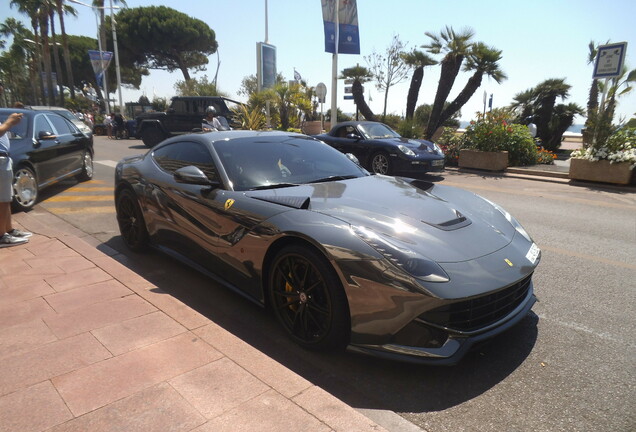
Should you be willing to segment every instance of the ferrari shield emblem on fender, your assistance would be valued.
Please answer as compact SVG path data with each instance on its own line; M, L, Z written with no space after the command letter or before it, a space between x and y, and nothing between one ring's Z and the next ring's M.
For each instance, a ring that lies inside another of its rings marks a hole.
M235 200L233 199L227 199L224 205L224 209L227 210L234 204Z
M513 263L510 260L506 258L506 259L503 260L511 267L513 267Z

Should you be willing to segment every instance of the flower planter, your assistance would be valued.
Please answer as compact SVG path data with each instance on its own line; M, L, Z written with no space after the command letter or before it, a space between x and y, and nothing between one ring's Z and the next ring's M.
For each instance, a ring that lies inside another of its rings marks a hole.
M321 121L308 121L304 123L302 128L302 132L307 135L316 135L322 133L322 126Z
M484 152L476 150L461 149L459 157L459 168L468 168L492 171L502 171L506 169L508 165L508 151L498 152Z
M592 161L584 159L571 158L570 162L569 179L580 180L627 185L632 181L634 172L630 167L630 162L611 163L606 160Z

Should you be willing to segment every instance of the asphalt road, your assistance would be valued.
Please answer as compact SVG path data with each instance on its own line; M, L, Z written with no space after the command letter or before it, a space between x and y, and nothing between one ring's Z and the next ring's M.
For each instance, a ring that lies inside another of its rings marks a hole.
M306 352L288 341L269 314L160 253L131 254L123 247L116 224L113 201L114 163L122 157L147 151L140 140L115 141L96 136L95 180L86 183L66 182L47 191L34 211L49 211L121 253L116 259L286 366L372 417L395 412L414 426L384 424L391 430L469 431L636 431L636 194L566 184L448 172L440 176L422 176L428 180L468 189L500 204L518 218L542 250L542 260L534 276L535 289L540 301L521 324L468 356L457 366L444 368L407 365L349 353L327 354Z

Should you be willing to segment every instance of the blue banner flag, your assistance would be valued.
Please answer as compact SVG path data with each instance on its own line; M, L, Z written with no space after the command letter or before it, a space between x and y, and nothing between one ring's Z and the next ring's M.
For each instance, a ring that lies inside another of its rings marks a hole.
M344 54L360 54L359 33L356 0L321 0L323 16L325 40L325 52ZM336 37L338 39L337 52L336 49ZM338 25L338 32L336 32L336 20ZM336 18L336 10L339 12Z
M108 51L90 50L88 52L89 56L96 78L97 84L103 88L103 80L104 72L108 67L113 56L113 53Z

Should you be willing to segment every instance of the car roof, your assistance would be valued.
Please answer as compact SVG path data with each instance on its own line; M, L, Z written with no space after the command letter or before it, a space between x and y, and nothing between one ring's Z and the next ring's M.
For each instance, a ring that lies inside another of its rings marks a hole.
M4 114L19 113L30 115L34 114L33 110L18 108L13 108L10 107L6 108L0 108L0 113Z

